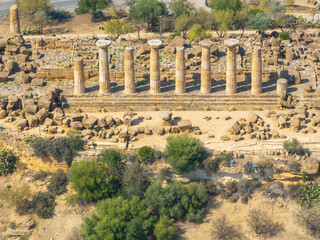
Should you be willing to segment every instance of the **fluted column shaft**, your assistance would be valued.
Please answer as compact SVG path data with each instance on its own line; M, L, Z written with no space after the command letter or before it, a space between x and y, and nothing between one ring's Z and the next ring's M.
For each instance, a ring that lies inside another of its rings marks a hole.
M200 90L202 94L209 94L211 91L211 73L210 54L210 46L202 46L201 66L201 90Z
M96 44L99 48L99 94L101 95L110 93L110 81L109 70L108 51L108 47L111 43L111 41L107 40L98 40Z
M133 48L131 47L127 47L125 50L125 93L127 94L131 94L135 93L135 81L134 62L134 57Z
M186 92L186 82L185 61L185 48L182 46L180 46L176 48L176 75L175 90L176 94L182 94Z
M226 93L230 95L236 93L237 91L237 75L236 77L237 71L236 59L237 55L237 47L239 44L239 40L235 39L229 39L225 41L225 45L227 46L227 63L226 82Z
M74 94L79 95L77 94L81 94L85 92L84 72L83 59L82 57L81 57L76 57L74 60Z
M162 43L162 41L160 40L151 40L147 42L151 47L150 66L150 94L158 94L161 92L160 77L160 64L159 53L159 49Z
M252 67L251 86L251 92L253 95L257 95L262 93L262 66L261 51L261 47L257 46L258 47L254 47L253 52Z
M19 14L18 7L15 3L10 9L10 33L16 34L20 34L20 25Z

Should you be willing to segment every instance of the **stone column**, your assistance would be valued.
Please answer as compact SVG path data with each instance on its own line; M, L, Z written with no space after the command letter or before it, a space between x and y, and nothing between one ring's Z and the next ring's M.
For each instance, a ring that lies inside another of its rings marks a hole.
M15 4L11 6L10 11L10 33L17 34L15 33L20 34L20 24L19 15L18 6Z
M78 95L79 94L85 93L85 89L84 74L83 58L81 57L75 57L74 60L74 94Z
M162 41L160 40L154 39L156 40L152 40L148 41L148 43L151 47L150 66L150 93L153 94L158 94L161 92L160 81L160 70L159 53L159 49L162 43Z
M127 94L131 94L135 93L135 80L134 63L134 59L133 48L131 47L126 47L125 50L125 93Z
M229 39L224 41L227 48L227 63L226 82L226 93L229 94L235 94L237 91L237 77L236 79L237 70L236 65L237 47L239 44L239 40L235 39Z
M277 80L277 93L278 95L282 95L283 93L287 93L288 81L288 80L284 78L281 78Z
M251 83L251 94L253 95L257 95L262 93L262 65L261 52L261 48L260 46L256 46L253 50L252 68Z
M108 51L108 47L111 43L111 41L109 40L98 40L96 43L96 44L99 48L99 94L101 95L110 93L110 83L109 70Z
M203 94L207 94L211 93L211 70L210 53L210 48L213 44L213 42L211 40L207 39L202 41L201 40L200 44L202 47L201 66L201 87L200 92Z
M176 75L175 90L176 94L182 94L186 92L186 85L185 78L186 80L185 63L185 50L184 46L179 46L177 47L176 48Z

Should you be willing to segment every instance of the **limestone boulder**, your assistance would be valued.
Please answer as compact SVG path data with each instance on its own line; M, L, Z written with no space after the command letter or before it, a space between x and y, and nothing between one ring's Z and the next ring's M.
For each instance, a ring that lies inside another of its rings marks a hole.
M248 116L248 121L252 123L256 123L258 121L259 117L256 113L252 112L250 112Z
M104 128L108 127L108 125L105 119L106 118L101 118L103 119L99 119L97 123L99 127L103 129Z
M37 117L36 117L32 115L28 115L26 119L27 119L29 127L31 128L39 126L38 125L38 121Z
M50 118L46 118L44 122L44 125L48 127L50 126L54 126L55 124L54 120Z
M26 74L23 72L21 72L19 81L21 85L22 84L25 84L30 83L31 79L31 77L27 74Z
M27 104L29 105L25 105L24 109L26 113L33 115L34 115L36 114L38 110L38 106L34 104Z
M0 73L0 82L7 82L9 77L9 72L7 71L3 71L1 72Z
M5 119L3 118L7 117L7 113L6 110L1 110L0 113L0 119Z
M17 60L18 64L24 63L28 61L29 61L29 56L25 54L19 54L15 56L16 58L16 62Z
M114 120L112 116L107 116L105 119L107 126L111 127L114 123Z
M189 120L182 120L178 122L178 126L180 130L180 131L185 132L189 132L192 128L192 122Z
M175 37L173 40L172 39L169 45L171 47L175 48L179 46L184 46L185 42L185 39L180 36Z
M45 109L43 108L41 109L37 112L35 116L36 116L39 122L41 123L49 116L49 112Z
M34 78L33 80L32 78L31 85L36 86L43 86L44 84L44 83L43 79Z
M21 105L21 100L17 97L13 95L11 95L8 97L8 101L7 110L11 111L14 110L20 109L22 104Z
M98 120L96 117L91 116L89 117L85 120L82 122L83 126L87 129L93 129L93 127L97 124Z
M80 122L72 122L71 121L70 126L72 129L81 130L83 129L83 124Z
M161 126L156 126L152 128L152 132L157 135L162 135L164 131L164 128ZM147 133L146 132L146 128L145 131L146 135Z
M161 112L160 114L160 118L164 121L171 121L172 119L172 112L168 111L164 111L166 112Z
M44 98L40 98L38 101L38 105L37 103L39 109L43 108L47 110L47 111L51 111L52 109L52 102L50 101L45 100Z
M231 126L230 130L229 128L229 133L231 134L238 135L240 133L241 127L240 123L237 121Z
M28 121L25 119L20 119L16 121L15 124L15 125L18 130L22 130L26 128L28 125Z

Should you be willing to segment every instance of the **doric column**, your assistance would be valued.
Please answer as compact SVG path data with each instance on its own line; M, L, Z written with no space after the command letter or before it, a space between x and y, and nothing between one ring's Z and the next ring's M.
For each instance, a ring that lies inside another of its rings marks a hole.
M288 81L288 80L284 78L281 78L277 80L277 93L278 95L282 95L283 93L287 93Z
M176 73L175 90L176 94L182 94L186 92L186 85L185 78L186 80L185 65L185 50L184 46L179 46L177 47L176 48Z
M96 43L96 44L99 48L99 94L101 95L105 94L110 93L110 83L109 70L108 51L108 47L111 43L111 41L109 40L98 40Z
M237 72L236 64L237 48L238 44L239 46L239 40L235 39L229 39L224 41L227 48L227 63L226 82L226 93L229 94L235 94L237 91L237 80L236 76Z
M11 6L10 11L10 33L16 34L16 33L20 34L20 24L19 15L18 6L15 4Z
M85 89L84 74L83 58L81 57L75 57L74 60L74 94L80 94L85 93Z
M162 43L162 41L160 40L154 39L156 40L152 40L148 41L148 43L151 47L150 66L150 93L153 94L157 94L161 92L160 83L160 68L159 53L159 49Z
M207 94L211 93L211 72L210 53L210 48L213 44L213 42L211 40L207 39L202 41L201 40L200 44L202 47L201 66L201 88L200 92L203 94Z
M134 63L134 59L133 48L131 47L126 47L125 50L125 93L127 94L131 94L135 93L135 80Z
M253 95L257 95L262 93L262 65L261 52L261 48L260 46L256 46L253 50L252 68L251 85L251 94Z

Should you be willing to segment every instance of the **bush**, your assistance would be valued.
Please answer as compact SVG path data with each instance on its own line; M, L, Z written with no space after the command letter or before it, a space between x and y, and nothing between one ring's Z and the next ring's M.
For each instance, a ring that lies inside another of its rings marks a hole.
M294 5L295 4L295 0L286 0L286 3L287 7L290 7Z
M182 34L178 31L173 32L175 33L170 34L169 39L170 40L172 40L176 37L180 36Z
M10 188L1 193L1 196L9 206L10 207L14 207L16 212L21 215L24 214L28 213L31 208L31 205L29 199L31 196L31 192L30 188L26 185L24 185L24 186L16 188L17 189L13 190Z
M74 163L70 169L69 174L69 179L71 183L71 187L77 192L79 198L84 200L88 202L96 202L99 200L114 196L120 188L118 179L110 174L108 172L105 168L101 167L97 162L93 161L79 161L81 162Z
M300 209L297 215L298 222L304 226L310 234L317 238L318 239L320 235L320 214L319 207L317 206L311 206L313 207L309 208L304 207Z
M304 185L300 184L291 184L289 185L288 186L288 194L290 198L297 201L298 202L300 202L300 200L304 195Z
M233 165L234 161L232 155L230 153L222 152L221 152L219 156L218 157L218 158L223 165L229 167L232 165Z
M155 150L149 146L143 146L143 147L139 149L137 153L139 158L140 162L146 163L153 162L155 159Z
M217 173L220 168L219 166L220 164L220 159L218 158L210 158L206 159L203 163L204 168L208 174L212 174Z
M284 141L283 146L284 149L288 152L292 154L303 154L303 147L301 143L296 139L292 139L291 141L289 140Z
M199 140L186 134L185 135L171 136L167 137L167 144L165 148L165 155L166 153L168 163L176 170L180 173L188 172L197 168L202 161L207 157L207 152L202 142Z
M56 174L53 174L50 180L50 182L47 188L49 189L47 190L55 195L59 195L66 192L67 190L67 186L68 182L67 175L62 171L64 170L58 170Z
M124 159L124 156L118 151L114 149L109 149L102 151L101 156L98 160L99 165L104 165L104 166L112 175L113 176L117 178L119 182L121 182L122 176L126 168L126 165L123 159Z
M66 11L62 9L55 9L51 11L48 14L49 19L54 20L58 20L67 19L72 17L70 13L71 12Z
M158 216L168 216L169 218L180 219L186 219L190 221L196 222L200 222L202 219L204 211L204 206L208 199L207 193L205 188L203 184L196 183L192 183L184 185L180 182L174 182L165 187L162 187L162 179L157 177L153 182L148 188L145 193L145 200L152 213Z
M44 181L50 174L48 172L40 170L41 171L39 171L33 175L33 181L38 181L36 180Z
M257 165L249 161L250 162L246 162L244 166L244 173L248 175L253 173L255 169L257 166Z
M277 222L272 221L272 219L264 212L260 210L254 209L250 210L247 221L250 227L256 234L261 236L265 238L269 238L274 236L283 231L284 229L283 224L281 224Z
M8 174L13 172L14 170L15 164L17 161L17 157L14 156L10 150L5 149L5 150L0 151L0 176L5 176Z
M206 182L205 187L206 185L207 192L209 196L215 196L219 194L220 193L219 189L215 183L211 182Z
M289 33L285 32L279 34L279 38L282 40L285 40L290 39Z
M166 216L161 216L159 220L155 225L154 230L154 235L155 235L157 240L172 240L176 239L176 234L175 229L172 225L173 221L173 219L170 219Z
M194 24L190 29L188 32L188 38L192 41L196 38L207 39L212 37L212 35L211 34L206 32L206 31L202 26L201 24Z
M310 182L306 187L305 185L302 189L303 191L303 195L301 199L300 200L300 205L303 206L310 206L314 203L320 203L320 186L317 182L313 181L314 182Z
M301 163L300 163L296 161L290 161L288 165L290 171L297 173L299 173L301 169Z
M113 239L117 240L124 239L145 239L152 234L153 225L156 219L149 214L147 206L144 200L141 200L135 196L130 200L119 197L106 199L97 203L97 213L93 214L89 217L84 218L84 223L82 226L82 234L83 239Z
M249 198L251 198L251 197L254 192L255 191L261 187L261 183L260 181L255 179L253 180L242 179L238 182L237 187L238 191L237 192L238 194L241 198L242 203L247 203Z
M36 214L40 217L45 219L53 217L54 213L54 209L56 204L55 202L55 198L51 193L47 192L42 192L44 193L38 193L33 199L33 203L35 210Z
M225 215L224 216L220 218L213 222L213 226L214 230L213 231L214 239L223 240L229 240L242 239L242 235L240 231L240 228L241 227L232 225L231 223L227 221Z
M229 199L233 194L237 193L238 189L237 188L237 182L235 181L230 181L225 184L221 193L221 197L225 199Z

